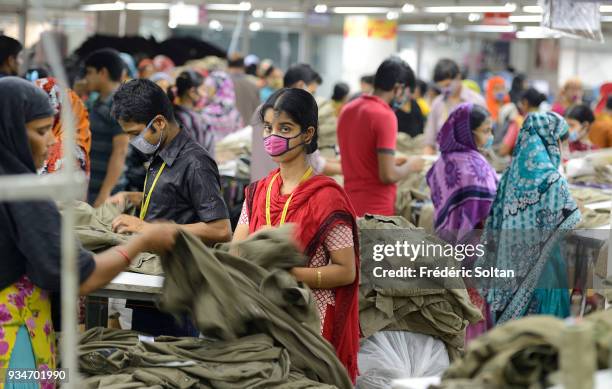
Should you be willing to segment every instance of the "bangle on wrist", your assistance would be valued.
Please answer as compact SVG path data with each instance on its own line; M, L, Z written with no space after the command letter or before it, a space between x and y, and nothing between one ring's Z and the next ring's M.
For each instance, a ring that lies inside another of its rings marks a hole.
M128 254L126 249L125 251L125 249L118 247L113 248L125 259L127 267L131 265L131 259Z
M321 283L322 275L320 270L317 270L316 272L317 278L316 287L319 288L321 287Z

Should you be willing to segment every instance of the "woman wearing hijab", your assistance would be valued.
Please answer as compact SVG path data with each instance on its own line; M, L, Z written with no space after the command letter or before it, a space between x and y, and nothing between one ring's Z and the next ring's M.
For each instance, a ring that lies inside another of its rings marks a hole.
M470 235L474 230L482 229L496 195L497 179L495 171L479 151L479 149L490 147L492 143L492 120L485 108L469 103L463 103L452 112L438 135L438 142L441 155L427 174L427 181L431 190L434 209L434 227L438 236L450 243L475 243ZM485 302L475 289L468 288L471 301L482 310L485 321L467 326L466 342L485 332L491 327L490 318Z
M233 81L227 73L220 71L214 71L205 79L205 85L207 92L207 99L202 114L206 124L215 136L215 143L232 133L237 131L243 127L243 119L236 107L236 99Z
M53 173L61 169L63 165L63 148L62 144L63 138L64 124L61 119L61 112L62 106L61 101L60 88L55 79L51 77L36 80L35 84L40 88L47 93L49 101L55 113L52 132L56 143L49 148L48 158L45 160L41 174L46 174ZM88 112L82 101L74 91L68 89L67 91L76 130L76 146L75 155L77 159L77 167L81 169L86 175L89 175L90 161L89 156L91 145L91 133Z
M510 98L507 91L504 78L499 76L495 76L488 80L486 90L486 99L487 107L495 124L498 125L498 120L501 107L505 104L510 102Z
M291 271L298 281L304 282L312 288L321 321L321 334L334 346L337 355L354 383L357 373L357 355L359 346L358 279L359 259L358 238L355 213L345 192L333 179L320 175L314 175L306 157L317 150L318 109L314 97L304 89L286 88L275 92L261 108L260 117L264 125L264 146L266 151L280 166L263 179L250 185L246 190L245 201L239 223L234 235L234 241L241 241L262 228L276 227L285 223L295 223L295 234L298 245L304 252L308 260L304 267L295 268Z
M493 265L499 268L516 270L516 277L504 279L502 284L488 291L487 298L495 323L501 323L534 313L565 317L569 315L570 298L567 286L567 276L559 244L562 232L572 229L580 220L580 212L569 191L568 183L558 170L561 162L561 142L568 137L568 126L563 118L555 113L531 113L526 117L515 147L512 163L501 179L493 206L485 228L485 236L489 242L487 246L486 266Z
M61 217L53 201L20 201L16 202L0 202L0 264L3 269L0 273L0 367L4 369L23 369L52 370L56 368L55 337L51 320L51 309L48 294L52 291L59 292L61 275L61 244L60 239ZM55 141L52 131L55 113L43 91L31 83L17 77L7 77L0 80L0 90L11 93L0 93L0 175L35 174L43 165L49 148ZM80 294L86 294L105 285L128 266L133 258L141 251L164 252L174 244L175 228L169 225L159 225L133 238L126 244L96 255L86 251L78 244L78 268L80 279ZM7 383L6 377L0 377L0 381Z

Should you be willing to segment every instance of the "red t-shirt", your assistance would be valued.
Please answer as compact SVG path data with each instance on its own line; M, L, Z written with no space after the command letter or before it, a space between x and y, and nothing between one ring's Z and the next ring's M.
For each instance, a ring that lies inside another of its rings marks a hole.
M383 149L395 153L398 129L397 119L389 104L375 96L363 95L344 107L338 119L337 134L341 157L341 161L344 178L344 187L358 216L362 216L366 213L390 216L395 214L395 204L397 189L396 184L384 184L380 181L378 166L378 151Z

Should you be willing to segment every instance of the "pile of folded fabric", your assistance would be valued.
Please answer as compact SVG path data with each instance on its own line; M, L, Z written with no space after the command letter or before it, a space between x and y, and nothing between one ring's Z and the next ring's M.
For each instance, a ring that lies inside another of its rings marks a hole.
M587 173L575 176L570 179L570 182L596 188L612 188L612 165L596 165Z
M584 207L587 205L610 200L612 196L609 191L606 191L601 189L582 187L572 187L570 190L571 195L580 207L581 215L581 222L576 228L588 229L589 228L594 228L606 225L610 223L610 208L591 209Z
M431 201L430 190L426 180L426 175L434 161L427 160L422 171L417 173L413 173L398 183L395 207L395 214L403 217L415 225L423 228L428 232L433 232L433 214L434 209Z
M352 385L344 367L337 358L333 347L320 335L319 324L313 297L309 289L296 281L287 269L305 264L305 259L292 242L290 227L264 231L234 246L224 245L212 250L190 234L180 233L172 253L161 259L166 276L159 305L162 310L179 316L188 312L206 339L176 338L160 337L151 341L128 332L112 332L109 344L97 342L104 339L104 331L85 334L81 342L80 355L81 365L88 364L95 367L82 369L93 376L88 378L89 388L105 387L120 378L120 388L149 387L156 385L161 388L329 388L349 389ZM119 336L119 342L113 342L113 336ZM236 249L240 256L232 254ZM106 369L99 368L105 362Z
M216 143L215 148L215 160L221 165L226 162L237 159L242 157L246 157L250 158L251 154L252 134L253 130L251 126L246 126L246 127L225 137Z
M367 268L372 262L372 258L362 258L360 294L360 321L362 332L365 338L379 331L408 331L431 336L444 342L451 360L457 359L463 352L466 326L470 323L476 323L483 320L481 312L471 303L462 278L434 279L430 280L403 278L391 287L387 282L377 278ZM386 217L366 215L358 221L362 249L377 243L396 243L387 241L396 237L388 230L401 230L401 239L412 245L447 244L437 238L414 226L401 217ZM423 266L433 268L457 267L458 263L454 258L421 256L411 262L404 257L390 256L383 261L385 267L398 269L410 262L415 268Z
M562 320L551 316L530 316L503 324L471 342L465 356L460 360L455 361L445 373L440 388L448 389L463 388L543 388L559 380L558 370L560 352L572 353L572 348L580 345L571 344L564 335L564 331L569 325ZM588 370L605 369L609 367L610 347L612 339L612 311L599 311L583 318L585 323L573 324L578 326L587 325L591 327L590 333L593 338L596 355L597 365L585 370L585 374L590 374ZM577 364L581 355L575 355Z
M88 204L83 202L75 201L73 204L75 215L75 232L77 237L80 241L84 248L93 252L100 252L125 243L129 240L130 234L120 234L112 231L112 222L116 217L129 210L125 210L122 206L111 204L105 204L98 208L93 208ZM163 271L159 257L153 254L146 253L142 253L133 260L128 270L134 272L152 275L162 275ZM60 211L63 205L59 204Z

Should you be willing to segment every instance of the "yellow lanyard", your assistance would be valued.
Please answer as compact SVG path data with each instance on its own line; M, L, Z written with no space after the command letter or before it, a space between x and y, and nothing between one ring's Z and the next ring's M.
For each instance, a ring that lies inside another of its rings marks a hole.
M267 226L272 226L271 219L271 193L272 187L280 172L273 177L267 189L266 198L266 220ZM279 225L284 225L289 205L292 199L295 189L291 194L288 199L285 203L283 209ZM313 171L312 167L309 167L302 177L298 186L312 176Z
M160 168L155 177L150 189L145 198L143 195L143 203L141 204L140 217L141 220L144 220L147 212L152 194L157 182L163 171L166 165L166 162L163 162ZM146 190L147 183L148 177L148 170L147 172L144 185L144 189Z

